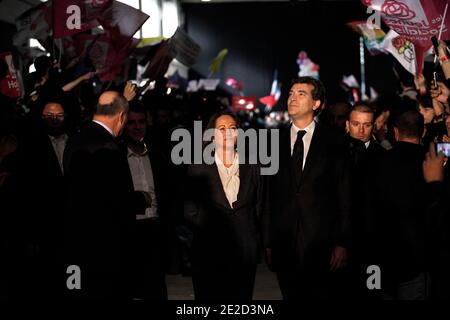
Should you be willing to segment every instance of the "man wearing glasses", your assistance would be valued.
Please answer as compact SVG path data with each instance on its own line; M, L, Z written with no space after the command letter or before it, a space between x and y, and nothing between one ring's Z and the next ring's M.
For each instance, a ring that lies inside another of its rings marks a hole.
M62 214L65 204L65 187L63 165L63 155L68 138L65 126L66 119L62 100L58 97L52 97L44 102L39 121L36 125L31 125L29 133L20 140L20 150L18 154L17 195L17 213L16 218L23 234L19 237L26 247L26 252L23 257L23 263L18 262L17 273L17 292L11 293L23 296L32 297L36 296L48 298L58 296L63 281L60 263L62 231L63 233Z
M46 130L59 164L62 174L63 172L63 156L68 137L65 131L64 123L65 119L65 115L64 110L61 103L55 102L48 102L43 109L42 118L45 124Z

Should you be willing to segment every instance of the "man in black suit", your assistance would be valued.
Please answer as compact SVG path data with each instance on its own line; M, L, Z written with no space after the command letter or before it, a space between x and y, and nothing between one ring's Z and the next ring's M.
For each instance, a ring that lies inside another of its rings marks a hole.
M85 298L130 297L127 289L129 272L130 227L137 213L142 213L151 203L151 199L143 192L134 191L133 183L127 161L125 147L116 140L126 123L128 108L128 102L116 92L109 91L101 94L92 122L90 122L69 140L64 156L64 170L68 185L68 203L66 217L65 243L67 256L66 261L67 266L76 265L81 269L81 290L68 291L76 296Z
M349 250L349 271L355 287L347 286L359 299L369 293L366 285L367 273L366 271L368 266L374 264L371 249L373 247L371 234L373 231L373 224L372 219L367 208L367 201L370 186L373 182L374 176L374 169L379 160L385 154L385 149L378 144L372 136L374 128L374 110L366 104L357 104L352 109L346 122L346 130L349 136L349 144L351 160L352 196L352 238Z
M65 122L66 117L62 100L57 97L53 97L43 102L39 112L41 116L38 123L30 124L29 132L21 138L17 155L17 167L15 176L17 190L13 198L16 205L14 219L18 229L16 233L18 241L12 242L19 246L15 251L25 258L16 268L17 276L17 285L12 286L12 295L50 297L57 297L61 292L64 277L61 271L60 260L65 194L65 187L63 175L63 154L68 137Z
M381 160L376 170L372 194L373 199L370 207L374 210L373 214L376 232L377 254L382 275L382 299L399 299L404 300L427 299L429 294L429 281L426 244L427 238L427 227L429 223L429 217L427 213L426 185L422 172L422 165L426 151L420 143L424 128L423 116L417 110L410 110L401 113L394 118L394 129L396 144Z
M305 298L330 298L331 271L339 270L346 264L347 254L346 250L350 219L350 175L345 136L331 130L314 120L314 116L324 103L325 91L321 81L308 77L301 77L293 82L288 99L288 112L292 120L292 125L280 133L280 168L277 174L269 179L269 191L270 203L264 219L265 241L268 262L277 274L283 298L289 300Z
M168 229L167 223L170 205L167 171L166 166L168 162L159 151L152 146L147 138L147 116L145 108L137 103L131 103L128 118L123 137L127 146L127 157L135 190L147 193L151 199L151 206L144 211L136 215L132 227L132 233L133 241L132 245L133 283L133 298L160 300L167 300L167 291L165 275Z
M352 139L351 142L351 147L354 147L355 153L362 153L358 155L354 155L353 159L356 165L357 164L364 161L364 157L369 159L373 156L377 157L383 152L383 148L377 143L373 137L374 123L374 109L364 104L357 104L352 108L347 121L346 122L346 130ZM363 148L360 148L361 144L356 143L359 141L363 144Z

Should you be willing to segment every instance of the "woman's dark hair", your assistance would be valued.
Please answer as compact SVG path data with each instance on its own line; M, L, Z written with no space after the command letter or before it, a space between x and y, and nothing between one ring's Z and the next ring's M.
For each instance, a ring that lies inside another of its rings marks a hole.
M240 121L237 115L234 113L228 110L224 110L215 113L211 116L205 129L206 132L209 129L214 129L216 126L216 120L222 116L229 116L233 118L236 123L236 125L239 129L240 125ZM203 143L203 147L207 147L205 146L212 142L213 141L204 141Z
M205 131L209 129L211 129L215 128L217 119L222 116L229 116L233 118L235 120L237 127L240 127L240 123L239 119L236 114L228 110L224 110L213 114L210 118L206 127Z

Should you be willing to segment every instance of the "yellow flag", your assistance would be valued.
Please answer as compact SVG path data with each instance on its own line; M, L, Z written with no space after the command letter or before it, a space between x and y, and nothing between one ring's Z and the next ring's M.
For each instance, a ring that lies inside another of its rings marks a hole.
M228 49L224 48L226 49L222 49L217 56L212 61L209 67L209 70L211 74L216 73L218 72L223 61L225 57L228 53Z
M138 42L137 48L140 48L151 45L161 42L162 40L166 40L168 38L162 37L153 37L149 38L142 38L139 43Z

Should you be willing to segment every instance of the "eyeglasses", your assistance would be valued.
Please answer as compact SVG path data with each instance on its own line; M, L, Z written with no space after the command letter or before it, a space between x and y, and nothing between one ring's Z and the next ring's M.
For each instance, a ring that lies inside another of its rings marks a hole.
M64 119L65 115L64 113L59 113L55 114L51 113L45 113L42 115L44 118L51 119Z

